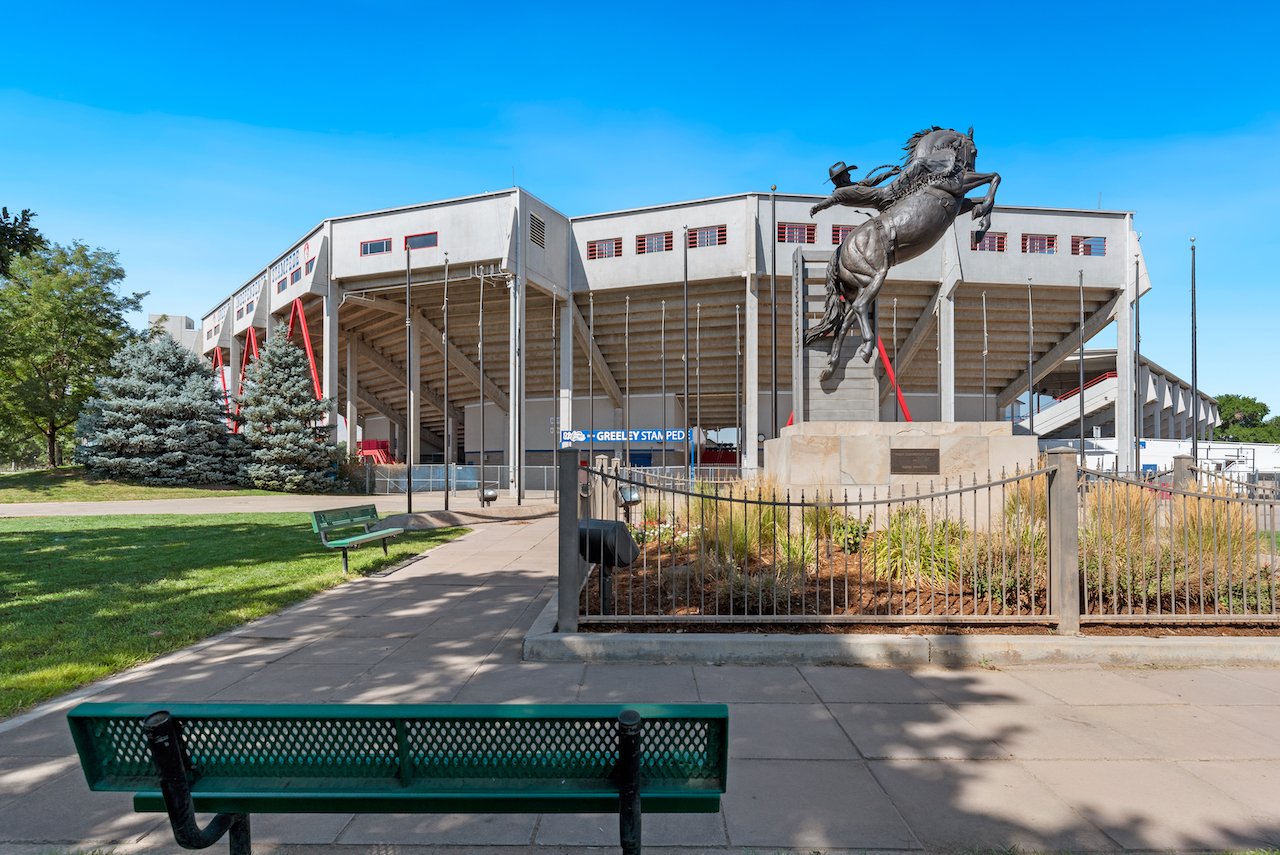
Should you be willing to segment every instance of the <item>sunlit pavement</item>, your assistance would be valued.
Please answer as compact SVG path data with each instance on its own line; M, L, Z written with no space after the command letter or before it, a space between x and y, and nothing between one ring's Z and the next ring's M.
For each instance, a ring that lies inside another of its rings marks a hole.
M1022 847L1028 850L1211 850L1272 848L1280 844L1280 669L1153 669L1027 666L997 670L883 669L799 666L605 665L521 662L521 639L554 592L556 521L489 523L389 575L360 579L280 613L102 683L0 725L0 852L44 855L98 846L118 853L178 851L163 815L133 813L130 794L87 791L63 715L77 700L348 702L724 702L730 704L731 753L729 791L718 815L644 816L645 852L824 852ZM254 815L255 851L380 853L579 852L617 851L617 819L610 815L534 815Z

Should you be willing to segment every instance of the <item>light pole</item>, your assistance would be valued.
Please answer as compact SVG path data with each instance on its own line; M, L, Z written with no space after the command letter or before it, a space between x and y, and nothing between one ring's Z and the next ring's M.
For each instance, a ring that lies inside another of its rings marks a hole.
M405 310L406 356L405 364L406 376L406 508L406 514L413 514L412 496L413 492L413 465L412 452L416 445L415 439L409 431L414 421L410 409L415 399L412 388L414 356L411 311L411 281L410 248L406 238L405 247L406 266L405 271Z
M1085 371L1084 367L1085 347L1085 310L1083 276L1083 269L1079 269L1078 273L1079 289L1079 313L1078 388L1080 458L1080 463L1082 467L1088 464L1085 452L1085 422L1086 416L1084 396L1084 379Z
M776 184L771 186L771 216L773 224L773 232L771 236L770 301L771 320L770 335L771 409L771 425L768 436L777 436L778 407L777 342L777 308L776 291L777 251L778 237L777 233Z
M1144 414L1141 368L1140 346L1141 338L1140 315L1140 283L1139 256L1135 253L1134 262L1135 281L1134 298L1134 359L1135 429L1134 433L1135 475L1140 478L1142 473L1141 456L1142 441L1141 436L1143 430Z
M1198 412L1199 408L1198 393L1197 334L1196 279L1196 256L1195 237L1191 237L1190 241L1191 263L1191 344L1192 406L1192 451L1193 465L1199 466L1198 451Z
M448 357L449 327L448 300L449 278L449 266L448 253L444 252L444 286L442 312L443 318L443 326L441 344L441 351L444 357L442 366L443 378L443 400L445 431L444 480L444 510L449 511L450 469L454 451L454 432L456 428L450 415L449 402L449 362Z
M1034 394L1033 353L1034 327L1034 320L1032 296L1032 279L1028 276L1027 287L1029 322L1027 359L1028 373L1028 401L1029 429L1034 434L1034 419L1035 415Z

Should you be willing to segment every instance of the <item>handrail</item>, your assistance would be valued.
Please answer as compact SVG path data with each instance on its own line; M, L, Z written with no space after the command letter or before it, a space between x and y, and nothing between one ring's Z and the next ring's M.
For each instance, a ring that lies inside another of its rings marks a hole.
M1083 387L1077 387L1059 396L1054 397L1056 401L1063 401L1074 396L1084 390L1088 389L1104 380L1117 377L1117 372L1111 371L1102 374L1085 383Z

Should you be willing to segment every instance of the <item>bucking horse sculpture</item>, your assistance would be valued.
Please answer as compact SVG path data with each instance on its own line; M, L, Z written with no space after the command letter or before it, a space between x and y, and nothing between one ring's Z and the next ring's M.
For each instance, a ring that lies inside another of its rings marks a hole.
M869 363L877 340L868 316L893 264L919 256L934 245L959 215L971 211L978 224L975 239L980 240L990 226L990 216L1000 178L998 173L975 173L977 152L971 127L967 133L935 127L914 134L903 148L907 153L902 167L879 167L856 184L847 177L851 168L839 162L831 168L831 179L837 186L829 197L811 208L810 216L835 204L877 209L878 213L852 230L841 243L828 265L824 318L804 335L806 345L828 335L833 336L829 358L819 377L829 379L838 367L843 340L856 319L863 340L856 354ZM985 184L990 186L981 200L964 198L966 193Z

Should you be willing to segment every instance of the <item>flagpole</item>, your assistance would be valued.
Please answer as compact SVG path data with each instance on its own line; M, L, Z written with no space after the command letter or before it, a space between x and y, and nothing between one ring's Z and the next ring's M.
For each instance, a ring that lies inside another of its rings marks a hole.
M771 423L768 437L777 437L778 423L778 384L777 361L777 310L776 287L777 265L777 231L776 184L771 186L770 200L773 231L771 238L770 303L771 318L770 337L771 407Z
M989 348L987 314L986 292L982 291L982 298L983 328L983 348L982 352L983 362L982 370L983 376L984 418L988 413L988 400L990 395L987 376L988 366Z

